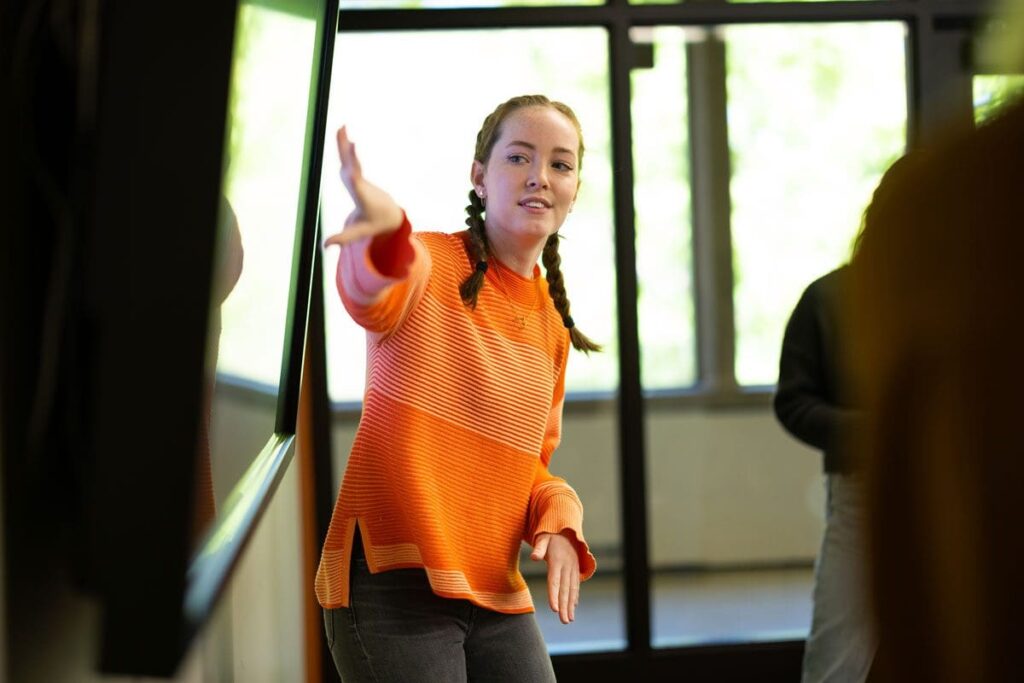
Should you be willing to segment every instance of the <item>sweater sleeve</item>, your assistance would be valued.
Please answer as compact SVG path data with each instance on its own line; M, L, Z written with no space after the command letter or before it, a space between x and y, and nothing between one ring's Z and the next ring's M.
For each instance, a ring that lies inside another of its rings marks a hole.
M560 374L557 380L542 451L537 463L530 499L528 519L524 540L533 547L538 535L542 533L561 533L568 536L573 543L579 557L581 580L588 580L596 569L596 561L582 533L583 513L582 502L574 489L562 478L552 475L548 468L553 453L560 441L561 418L564 401L565 368L568 354L568 345L562 359Z
M410 222L403 216L403 224L392 233L358 240L343 246L338 264L336 283L343 305L356 323L373 333L386 337L398 327L422 296L431 268L430 255L420 241L413 237Z
M789 433L804 443L824 451L834 450L840 437L852 428L856 418L856 411L839 405L831 399L826 377L826 366L829 361L824 355L832 350L825 349L819 324L819 308L830 303L821 299L812 285L802 295L789 320L785 331L780 360L780 370L777 390L773 399L773 406L777 419Z

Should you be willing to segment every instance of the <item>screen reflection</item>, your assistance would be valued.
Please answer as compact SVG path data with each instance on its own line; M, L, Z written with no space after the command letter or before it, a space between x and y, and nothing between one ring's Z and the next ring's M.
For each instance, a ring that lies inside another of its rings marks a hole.
M294 244L303 220L315 96L318 21L323 21L321 0L244 0L238 5L224 155L224 167L211 301L203 413L200 418L194 535L197 542L237 483L274 432L290 293Z

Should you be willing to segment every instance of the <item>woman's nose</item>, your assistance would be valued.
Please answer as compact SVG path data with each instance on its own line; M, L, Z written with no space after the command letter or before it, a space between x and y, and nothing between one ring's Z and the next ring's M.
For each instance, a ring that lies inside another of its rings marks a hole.
M546 173L544 169L540 168L532 171L528 179L528 187L542 187L546 188L548 184Z

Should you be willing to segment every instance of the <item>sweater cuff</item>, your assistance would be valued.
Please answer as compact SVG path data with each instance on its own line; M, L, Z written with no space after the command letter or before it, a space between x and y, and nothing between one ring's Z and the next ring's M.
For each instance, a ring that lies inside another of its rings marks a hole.
M548 497L544 502L544 508L535 524L530 540L531 545L535 545L537 536L542 533L563 534L572 541L579 558L581 580L588 580L596 570L596 560L590 551L582 533L582 513L578 500L572 495L556 494Z
M406 277L414 257L414 252L410 241L411 225L403 209L402 222L397 229L389 233L375 236L370 243L368 251L369 258L375 270L385 277L400 279Z
M358 306L367 306L373 303L386 288L402 280L404 276L393 276L381 271L374 261L373 247L376 240L382 240L379 250L381 259L385 268L403 269L406 276L415 258L415 251L411 243L411 228L403 211L403 223L398 229L382 236L360 239L345 245L342 249L338 264L337 277L338 290L344 301L350 302ZM409 255L409 263L402 263L402 250L407 247Z

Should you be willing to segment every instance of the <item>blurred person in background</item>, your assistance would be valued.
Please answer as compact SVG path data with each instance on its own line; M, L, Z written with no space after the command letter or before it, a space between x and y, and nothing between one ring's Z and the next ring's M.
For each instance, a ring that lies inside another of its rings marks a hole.
M851 398L844 353L851 342L848 309L850 265L845 264L813 281L803 292L786 325L780 357L779 379L773 401L774 414L787 432L805 444L822 451L826 493L825 528L815 566L812 621L805 647L802 665L802 683L858 683L867 679L876 648L864 582L864 536L865 516L862 475L851 454L850 441L859 430L864 417ZM892 165L879 184L874 200L886 191L893 178L905 170L910 162L905 156ZM854 259L864 235L865 220L854 244Z
M826 494L825 528L815 567L812 622L804 650L801 683L846 682L852 683L865 681L876 648L869 626L861 577L863 561L862 539L863 509L860 498L860 482L845 447L846 437L861 417L847 398L839 355L840 346L848 342L842 308L849 268L845 265L815 280L803 292L787 323L781 353L778 386L773 402L776 417L788 432L802 442L823 452Z

